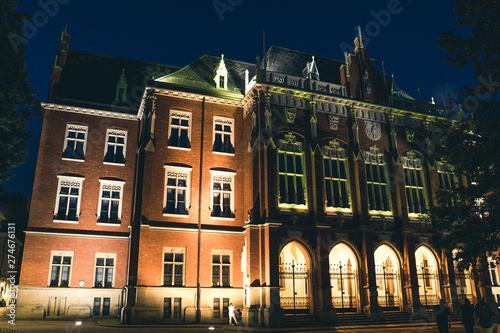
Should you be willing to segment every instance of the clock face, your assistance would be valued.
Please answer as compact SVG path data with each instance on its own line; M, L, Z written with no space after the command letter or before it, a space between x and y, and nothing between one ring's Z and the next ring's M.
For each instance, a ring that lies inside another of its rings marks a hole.
M380 123L366 120L365 123L365 132L368 138L369 138L374 141L380 140L381 136L381 127Z

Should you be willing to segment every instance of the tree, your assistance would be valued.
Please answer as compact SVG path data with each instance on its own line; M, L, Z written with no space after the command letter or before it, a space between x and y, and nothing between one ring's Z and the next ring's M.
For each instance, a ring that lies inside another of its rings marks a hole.
M26 141L31 137L27 127L32 115L40 116L40 103L33 97L37 93L28 86L28 72L24 61L25 51L24 44L13 44L13 36L23 36L22 21L27 16L15 12L18 0L1 0L0 5L0 184L4 183L13 176L12 169L22 164L29 149Z
M436 229L444 233L441 245L451 251L457 249L456 258L461 268L476 267L477 259L492 255L497 256L500 247L500 104L498 99L500 86L500 20L500 0L456 0L454 10L459 19L454 31L449 31L440 35L440 47L446 50L448 57L445 62L460 68L470 65L474 70L474 75L478 82L475 86L465 87L459 93L463 110L456 121L442 124L440 128L442 135L436 140L435 157L455 166L454 175L460 180L459 185L450 190L440 190L437 194L438 204L430 209L430 217ZM473 185L467 184L466 180L473 181Z

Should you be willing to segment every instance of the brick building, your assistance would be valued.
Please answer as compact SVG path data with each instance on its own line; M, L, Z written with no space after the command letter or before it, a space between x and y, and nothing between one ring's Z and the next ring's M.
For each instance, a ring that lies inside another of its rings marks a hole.
M28 230L26 236L18 305L20 316L36 318L120 316L124 322L227 322L227 304L242 309L245 324L272 326L282 324L288 313L314 314L331 323L339 312L352 311L380 319L386 310L415 313L443 298L454 306L460 298L485 296L486 285L495 285L494 278L455 274L452 256L433 246L441 235L433 233L424 216L437 188L453 186L455 182L447 165L433 159L430 140L415 134L418 126L429 130L449 111L445 107L417 100L397 87L394 78L388 79L383 68L378 73L359 36L355 41L356 50L341 61L274 46L254 64L205 55L183 68L69 50L70 36L63 31L52 75L49 98L44 104L44 119Z

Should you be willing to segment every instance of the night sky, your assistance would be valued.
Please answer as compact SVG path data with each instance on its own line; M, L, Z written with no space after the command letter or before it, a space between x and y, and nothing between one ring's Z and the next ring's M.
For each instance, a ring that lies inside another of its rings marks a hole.
M346 45L351 45L357 34L356 26L360 25L365 35L365 45L369 57L374 59L380 72L380 60L384 60L386 74L394 76L399 87L416 98L416 86L420 87L422 100L430 101L433 96L437 104L443 104L441 74L446 95L472 82L472 71L456 69L444 64L445 52L438 48L438 34L453 28L457 18L453 11L453 1L402 0L342 1L305 1L223 0L189 1L149 0L143 1L113 0L109 1L87 0L20 0L18 10L35 16L27 26L26 61L30 76L30 86L38 91L37 98L43 101L47 98L50 76L62 29L68 24L68 32L72 37L70 48L95 53L129 58L184 67L204 54L219 56L223 53L226 58L254 63L257 55L262 57L264 29L266 52L271 45L275 45L341 60ZM9 191L17 191L31 197L41 126L41 122L34 122L29 126L33 131L29 155L25 164L16 170L16 176L4 186Z

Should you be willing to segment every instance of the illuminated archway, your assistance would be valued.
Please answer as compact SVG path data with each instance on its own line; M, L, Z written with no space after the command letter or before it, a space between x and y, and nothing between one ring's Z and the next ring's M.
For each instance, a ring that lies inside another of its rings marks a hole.
M438 263L434 254L425 246L420 246L415 253L419 290L419 296L421 304L425 306L432 305L437 305L439 301L440 295L439 281L437 271L438 273Z
M305 247L299 241L291 241L281 250L280 255L280 306L288 313L310 313L310 299L312 294L310 284L311 259Z
M377 248L374 254L375 262L377 287L378 291L378 302L380 306L388 308L399 307L400 287L400 275L399 277L400 267L399 260L394 250L385 243Z
M357 308L358 300L358 286L357 279L358 263L355 255L349 246L343 243L339 243L332 248L329 255L331 288L332 300L332 305L340 311L345 311L350 309L354 310Z

